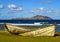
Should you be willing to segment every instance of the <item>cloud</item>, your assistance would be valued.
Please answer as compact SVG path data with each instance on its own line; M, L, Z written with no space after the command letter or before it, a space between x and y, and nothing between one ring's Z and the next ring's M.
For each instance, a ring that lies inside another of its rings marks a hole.
M56 10L55 16L60 16L60 10L58 10L57 12Z
M38 11L44 11L44 8L42 7L40 8L35 9Z
M28 13L30 13L34 14L35 12L36 11L32 10Z
M50 4L54 3L50 0L43 0L43 2L41 3L46 4Z
M45 14L50 15L48 14L55 15L56 14L56 10L53 8L45 9L47 8L39 7L41 8L37 8L33 10L33 9L29 12L32 14Z
M24 9L22 7L18 7L13 10L17 11L22 11Z
M8 8L11 9L15 9L16 7L16 5L12 4L8 5Z
M0 3L0 9L4 8L3 7L2 3L1 5Z
M9 4L11 5L8 5L8 8L13 11L22 11L24 9L21 7L19 7L13 4Z
M44 12L45 9L42 7L34 9L33 8L30 12L30 13L34 14L38 13L37 14L41 12Z
M54 8L49 8L51 9L47 10L47 14L55 13L55 12Z

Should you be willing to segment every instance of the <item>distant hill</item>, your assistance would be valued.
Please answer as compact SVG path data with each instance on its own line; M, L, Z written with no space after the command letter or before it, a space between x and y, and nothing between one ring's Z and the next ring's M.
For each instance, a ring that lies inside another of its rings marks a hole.
M11 20L53 20L49 17L40 15L35 15L37 16L33 16L32 18L15 18Z
M51 20L51 18L46 16L38 15L37 15L33 17L32 18L44 20Z

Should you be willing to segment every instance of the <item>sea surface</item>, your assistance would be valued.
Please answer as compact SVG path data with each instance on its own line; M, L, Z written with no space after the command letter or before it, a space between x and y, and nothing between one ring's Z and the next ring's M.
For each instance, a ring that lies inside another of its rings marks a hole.
M54 23L60 24L60 20L0 20L0 23L30 23L39 22L43 22Z
M57 24L56 29L57 32L60 32L60 20L0 20L0 23L11 23L23 24L28 23L28 24L32 23L41 22L45 22L49 24L57 23L55 24ZM3 25L1 24L0 25L0 30L4 30L5 29ZM58 26L58 24L59 24L59 25Z

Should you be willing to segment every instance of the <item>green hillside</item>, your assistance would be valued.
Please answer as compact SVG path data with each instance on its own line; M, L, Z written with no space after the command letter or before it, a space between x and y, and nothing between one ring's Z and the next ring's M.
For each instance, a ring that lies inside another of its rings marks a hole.
M42 36L38 37L25 37L17 35L13 35L9 33L3 32L5 31L0 31L0 42L60 42L60 32L57 32L55 37Z

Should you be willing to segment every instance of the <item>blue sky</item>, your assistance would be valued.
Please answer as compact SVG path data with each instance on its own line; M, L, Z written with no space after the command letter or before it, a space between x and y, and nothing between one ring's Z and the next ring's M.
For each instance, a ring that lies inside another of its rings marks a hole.
M0 0L0 19L6 19L19 18L27 18L28 17L29 18L37 15L41 15L51 17L53 19L60 19L60 0Z

